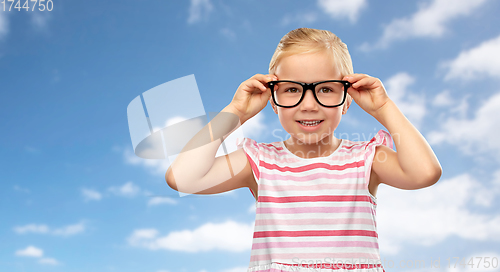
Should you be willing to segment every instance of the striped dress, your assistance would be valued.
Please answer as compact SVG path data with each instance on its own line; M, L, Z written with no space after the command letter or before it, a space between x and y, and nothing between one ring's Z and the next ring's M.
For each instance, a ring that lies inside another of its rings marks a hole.
M259 143L247 137L237 142L238 148L243 148L252 168L253 173L258 185L258 198L256 202L256 216L250 262L248 272L314 271L323 272L337 271L362 272L384 272L379 253L378 238L376 226L376 211L377 199L369 193L368 182L376 146L383 145L392 148L392 138L386 131L380 130L370 141L351 141L343 139L340 145L330 156L304 159L293 154L284 146L283 142Z

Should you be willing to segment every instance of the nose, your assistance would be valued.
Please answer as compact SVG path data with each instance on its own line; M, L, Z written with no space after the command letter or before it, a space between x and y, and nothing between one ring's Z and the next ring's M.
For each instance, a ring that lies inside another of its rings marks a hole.
M317 110L319 106L313 94L314 90L310 89L306 90L305 91L304 97L300 104L301 109L304 110Z

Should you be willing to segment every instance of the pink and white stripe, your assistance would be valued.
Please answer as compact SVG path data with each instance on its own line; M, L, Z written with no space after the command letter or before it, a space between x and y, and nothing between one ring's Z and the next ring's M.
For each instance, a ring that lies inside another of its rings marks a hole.
M384 271L380 260L376 222L377 199L368 192L368 182L376 146L383 145L392 148L392 137L381 129L371 140L358 142L343 140L338 149L329 156L305 159L292 154L281 142L265 143L258 143L247 137L237 144L245 151L258 185L253 243L248 271L270 272L293 271L309 271L301 264L322 261L316 271L325 272L341 271L364 272L370 271L377 272ZM331 266L332 262L343 264Z

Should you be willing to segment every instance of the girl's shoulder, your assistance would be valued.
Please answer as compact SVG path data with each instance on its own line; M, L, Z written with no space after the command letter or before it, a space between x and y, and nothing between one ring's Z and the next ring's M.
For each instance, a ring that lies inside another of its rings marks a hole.
M236 143L239 148L242 147L252 147L258 149L264 148L266 149L283 150L282 143L278 141L274 142L258 142L250 138L244 137L246 138L238 138Z
M365 137L364 134L355 133L353 137L349 139L343 139L343 147L346 151L367 150L371 147L375 147L381 145L389 146L392 150L393 146L393 141L391 135L387 132L383 130L379 130L374 136L369 135L369 137Z

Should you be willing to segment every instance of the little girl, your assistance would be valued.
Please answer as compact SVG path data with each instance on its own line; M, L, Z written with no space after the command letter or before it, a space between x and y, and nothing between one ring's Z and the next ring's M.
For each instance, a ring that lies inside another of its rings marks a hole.
M256 216L249 271L267 272L292 271L351 271L384 271L379 253L376 223L377 187L382 183L401 189L420 189L436 183L441 175L441 167L434 153L424 138L406 118L388 96L380 80L363 74L354 74L351 60L347 47L339 38L329 31L304 28L299 28L288 33L281 40L271 60L268 75L257 74L242 83L237 90L231 103L190 141L172 164L166 174L167 183L174 189L184 193L215 194L247 186L256 199ZM261 144L247 137L238 143L239 149L225 156L214 158L222 140L265 107L268 100L290 138L284 141ZM381 130L369 141L358 142L335 138L334 132L353 99L365 111L378 120L390 133ZM397 152L392 149L393 136Z

